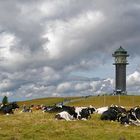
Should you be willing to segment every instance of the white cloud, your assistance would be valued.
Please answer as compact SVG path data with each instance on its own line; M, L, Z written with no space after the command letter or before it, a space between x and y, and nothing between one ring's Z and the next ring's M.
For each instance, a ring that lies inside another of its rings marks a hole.
M72 85L70 83L66 82L64 83L62 83L58 85L57 90L58 92L63 93L68 91L72 89Z
M27 93L29 94L25 95L26 98L31 97L32 97L33 93Z
M42 72L43 76L43 79L49 81L53 81L61 79L61 77L53 68L49 67L44 67L43 70L43 74Z
M114 83L114 76L112 63L113 63L112 53L121 45L127 50L131 57L130 67L127 69L129 73L133 73L127 76L128 91L140 91L139 85L140 83L139 65L140 43L139 39L140 37L139 25L140 13L140 7L139 9L140 2L136 1L120 0L115 1L105 0L107 1L97 0L40 0L36 1L32 0L28 1L6 0L8 1L0 1L0 81L1 91L4 93L12 93L10 97L17 98L32 98L49 96L80 95L86 95L96 93L113 91ZM95 76L97 80L93 80ZM89 78L83 78L83 76L87 77Z
M127 82L128 86L132 86L133 84L133 86L139 84L140 86L140 73L137 71L135 71L135 72L127 76Z
M3 92L1 93L0 94L1 98L2 97L6 96L9 97L13 95L13 93L11 92Z
M47 32L44 36L45 38L46 36L49 41L48 43L47 41L46 47L44 44L44 49L48 51L51 59L65 58L67 55L67 60L68 58L70 59L76 55L82 53L88 49L88 46L85 45L87 44L86 40L88 36L84 36L90 34L91 30L95 30L93 29L100 25L99 24L103 22L105 17L101 11L88 11L85 13L83 13L79 15L78 16L65 21L59 20L51 22L47 25ZM75 47L76 46L78 47Z
M75 90L80 91L81 91L84 90L82 91L90 89L90 85L89 82L84 82L86 83L77 83L75 86Z
M15 42L15 36L13 34L9 34L9 33L4 32L0 34L0 47L9 47L15 44L16 40Z

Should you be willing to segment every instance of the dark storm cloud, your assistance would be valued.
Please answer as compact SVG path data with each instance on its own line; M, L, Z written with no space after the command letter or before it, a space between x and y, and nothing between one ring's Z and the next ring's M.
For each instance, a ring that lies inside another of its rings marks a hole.
M26 0L22 1L16 0L9 0L5 1L0 1L0 66L1 92L3 96L4 94L18 97L34 97L48 96L75 95L75 93L85 95L87 94L111 91L113 86L113 82L112 79L102 79L102 77L97 80L89 79L81 77L77 78L78 77L73 78L70 74L79 71L95 70L99 67L105 64L109 64L110 62L112 52L114 51L121 45L128 51L132 58L139 57L140 50L139 45L140 47L140 23L140 2L136 0L108 0L104 1L100 0L40 0L37 1L33 0ZM135 85L130 84L131 89L138 89L133 86ZM137 78L133 79L138 83ZM83 79L78 81L77 79ZM127 81L131 83L130 80ZM133 71L134 75L135 71Z

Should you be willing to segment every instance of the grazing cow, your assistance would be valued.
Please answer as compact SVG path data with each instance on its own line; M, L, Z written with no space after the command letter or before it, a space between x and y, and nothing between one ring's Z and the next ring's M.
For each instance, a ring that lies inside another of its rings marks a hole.
M108 109L107 111L103 112L101 116L101 120L105 120L116 121L118 119L118 115L121 113L126 113L126 109L124 107L113 105L111 105Z
M19 107L16 102L14 102L10 103L11 104L1 106L0 110L0 114L13 114L14 113L13 110L18 109L16 108L20 108Z

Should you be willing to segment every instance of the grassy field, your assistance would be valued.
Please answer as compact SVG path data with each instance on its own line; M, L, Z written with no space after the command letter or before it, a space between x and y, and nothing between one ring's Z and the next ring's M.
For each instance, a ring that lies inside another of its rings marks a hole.
M59 121L55 120L54 117L55 114L47 113L43 113L39 110L37 111L32 112L34 113L20 113L18 110L14 115L4 116L0 115L0 140L140 140L140 127L132 126L126 127L121 125L117 122L103 121L100 120L100 115L93 114L91 119L87 121L63 121L65 120ZM82 101L74 102L70 103L70 105L83 106L93 105L97 107L112 104L117 104L124 105L128 107L130 107L136 105L140 105L140 97L138 96L122 96L119 100L118 97L113 96L109 97L110 96L106 97L92 97L84 99L80 100ZM45 99L41 99L18 103L21 105L25 103L28 104L46 104L57 103L60 101L64 100L64 98L47 98Z
M97 97L91 97L84 100L79 101L75 102L69 103L69 105L74 106L81 106L85 105L87 106L92 105L96 107L107 106L112 105L110 104L115 104L123 106L127 108L133 107L139 105L140 105L140 96L99 96Z
M82 97L55 97L57 98L53 97L49 97L47 98L33 99L34 100L21 101L17 103L20 105L24 105L22 104L30 105L34 104L35 105L39 105L37 104L41 105L39 104L51 105L56 104L65 100L69 100L81 98Z

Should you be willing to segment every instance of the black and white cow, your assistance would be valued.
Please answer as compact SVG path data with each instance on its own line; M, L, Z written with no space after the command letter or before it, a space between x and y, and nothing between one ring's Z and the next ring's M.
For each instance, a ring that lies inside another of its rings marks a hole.
M107 106L103 107L101 107L96 109L96 113L98 114L102 114L103 112L107 111L109 107Z
M54 105L55 106L44 106L42 109L43 113L44 112L54 113L63 111L62 108L63 107L59 107Z
M68 106L64 106L63 104L62 109L62 110L67 112L71 115L76 119L77 117L77 112L75 112L75 107Z
M105 120L116 121L118 119L118 115L121 113L126 113L126 109L123 107L115 105L111 105L108 109L108 110L103 112L100 118L102 119L100 120Z
M19 107L16 102L11 102L13 103L10 103L6 105L2 105L0 108L0 114L13 114L14 112L13 113L14 110L19 108Z
M125 113L123 113L118 116L118 121L122 124L128 125L132 124L135 125L140 126L140 107L137 106L137 107L132 108L128 111Z
M91 118L91 114L95 113L96 112L96 108L94 108L94 107L90 105L89 107L75 107L75 111L77 114L77 119L86 119Z
M88 120L86 119L91 118L91 110L88 108L84 108L86 109L82 109L79 114L81 115L77 118L83 120ZM92 112L92 114L93 114L93 113Z
M96 112L96 108L90 105L88 108L90 114L94 114Z
M63 106L65 105L61 106L61 111L63 111L55 115L55 118L59 120L60 119L64 119L68 121L68 120L72 120L77 118L77 113L75 111L75 107L67 106Z
M70 115L67 111L63 111L55 115L55 117L58 121L59 120L63 119L67 121L74 120L76 118L72 115Z
M90 114L93 114L95 112L95 108L91 107L93 108L89 107L74 107L66 106L62 106L63 112L61 112L57 114L56 114L55 118L60 119L71 120L75 119L84 120L88 120L86 119L91 118Z
M130 118L128 114L129 113L120 113L118 116L117 120L119 120L117 121L124 125L128 125L130 122L129 118L130 120Z
M140 120L140 106L136 106L136 107L130 109L130 113L134 116L136 116L134 117L138 120Z

